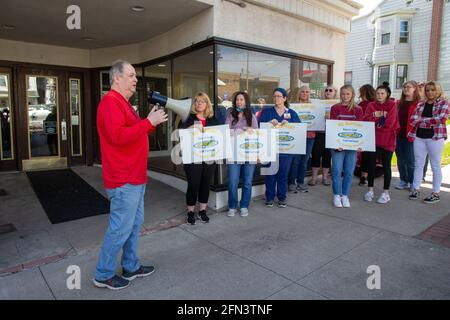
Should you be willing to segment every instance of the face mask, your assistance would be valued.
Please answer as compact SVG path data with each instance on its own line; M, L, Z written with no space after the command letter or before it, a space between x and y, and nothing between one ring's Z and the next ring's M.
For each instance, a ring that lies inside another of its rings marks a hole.
M244 110L246 109L242 108L237 107L236 109L238 113L244 112Z

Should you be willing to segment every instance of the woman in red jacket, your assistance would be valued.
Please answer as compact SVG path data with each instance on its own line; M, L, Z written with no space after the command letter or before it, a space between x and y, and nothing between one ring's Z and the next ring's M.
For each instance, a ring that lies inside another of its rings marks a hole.
M409 81L403 84L401 97L397 104L398 115L400 128L397 134L397 143L396 147L397 165L400 176L400 182L396 189L402 190L411 188L413 183L414 173L414 153L413 144L407 137L412 128L409 120L417 107L420 97L417 83L414 81Z
M333 200L334 206L339 208L343 207L350 208L349 194L350 196L353 174L356 163L357 151L353 150L345 150L341 148L335 150L331 150L333 164L332 169L332 187L334 196ZM330 119L333 120L356 121L361 121L363 118L363 113L362 108L355 103L355 92L352 86L348 85L344 85L340 90L341 103L332 106L330 113Z
M396 147L396 140L397 130L399 129L398 114L395 101L390 100L391 92L387 82L377 88L376 93L376 101L369 104L365 112L364 120L375 122L375 132L376 152L371 152L367 153L368 161L368 185L369 189L363 199L367 201L372 201L374 197L374 190L373 190L377 156L379 155L382 160L384 176L384 183L383 192L377 201L379 203L384 204L390 201L389 189L392 175L391 166L392 155Z

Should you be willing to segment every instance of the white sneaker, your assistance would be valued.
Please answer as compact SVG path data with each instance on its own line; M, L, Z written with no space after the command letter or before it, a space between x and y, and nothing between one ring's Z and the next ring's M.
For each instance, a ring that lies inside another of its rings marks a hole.
M228 217L234 217L236 213L236 209L229 209L228 213L227 214Z
M384 204L390 201L390 197L389 194L384 193L383 192L377 201L377 203Z
M364 200L370 202L373 200L374 196L374 195L373 191L368 191L364 196Z
M339 195L334 195L334 206L338 208L342 208L341 196Z
M241 208L240 211L240 215L241 217L245 217L248 216L249 213L248 208Z
M342 196L341 199L343 207L348 208L350 207L350 202L348 196Z

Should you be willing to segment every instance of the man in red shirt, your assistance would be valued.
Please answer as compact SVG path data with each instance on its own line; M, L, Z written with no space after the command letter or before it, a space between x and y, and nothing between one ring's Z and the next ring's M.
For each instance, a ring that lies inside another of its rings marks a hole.
M136 91L137 78L135 70L131 64L122 60L114 62L109 72L111 89L102 99L97 110L97 126L100 140L102 160L104 185L110 201L110 219L109 224L100 253L93 282L95 286L117 290L127 287L131 281L138 277L144 277L154 272L154 266L142 266L137 256L138 238L141 226L144 220L144 197L147 180L148 134L154 130L157 125L167 121L167 113L154 107L145 119L141 119L128 101ZM123 270L122 278L115 274L116 266L116 257L123 248L121 263Z

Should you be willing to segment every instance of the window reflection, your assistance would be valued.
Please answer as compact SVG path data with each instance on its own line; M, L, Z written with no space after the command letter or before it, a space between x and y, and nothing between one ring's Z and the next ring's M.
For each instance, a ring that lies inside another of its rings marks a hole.
M59 155L58 132L57 88L57 77L27 76L27 91L28 113L28 121L30 152L30 157L55 156Z
M150 90L156 91L166 96L171 96L171 70L170 61L165 61L167 62L159 63L154 65L148 66L144 69L145 81L146 89L145 94L146 98ZM167 109L169 116L169 121L159 125L154 132L149 135L149 139L150 151L168 151L168 142L170 135L169 125L173 116L172 112Z
M8 74L0 74L0 115L1 119L0 124L1 133L0 148L0 160L9 160L13 159L13 151L12 128L12 114L11 101L10 82L10 78Z
M80 79L70 79L70 99L71 121L71 126L72 128L71 133L72 137L71 141L72 145L72 155L77 156L82 155L81 132L81 108L80 103L81 105L80 97L81 99L80 90Z

